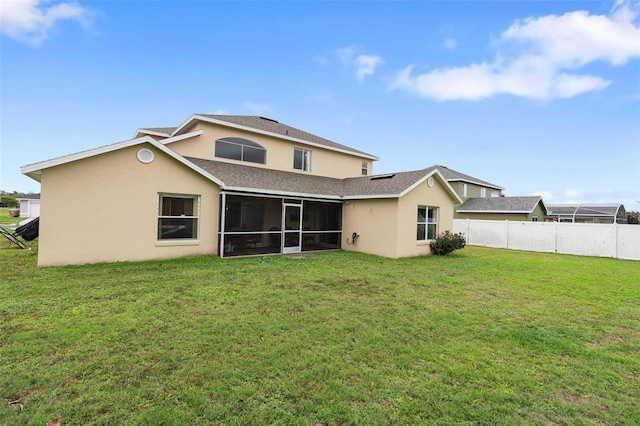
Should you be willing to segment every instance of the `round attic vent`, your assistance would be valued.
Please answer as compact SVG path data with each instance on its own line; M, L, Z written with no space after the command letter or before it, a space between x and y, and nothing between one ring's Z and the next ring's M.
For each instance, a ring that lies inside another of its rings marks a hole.
M434 180L432 176L430 176L427 181L427 183L429 187L433 187Z
M141 148L143 149L138 150L137 155L138 160L143 163L147 164L152 162L154 160L154 156L153 152L149 149L145 148Z

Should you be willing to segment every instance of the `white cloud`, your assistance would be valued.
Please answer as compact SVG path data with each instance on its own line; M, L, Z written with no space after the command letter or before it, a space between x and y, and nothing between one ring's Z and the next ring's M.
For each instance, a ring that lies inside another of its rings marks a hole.
M377 66L383 62L382 58L376 55L369 55L361 54L355 59L356 71L356 78L359 82L363 81L364 77L368 75L373 75Z
M638 14L628 3L617 3L609 16L593 15L583 11L567 13L561 16L554 15L517 21L501 34L498 43L499 48L493 61L473 64L465 67L441 68L422 74L412 75L413 66L409 66L398 72L389 89L402 89L424 97L440 101L451 100L479 100L502 94L538 99L571 98L583 93L606 88L611 82L597 76L572 72L596 60L622 66L631 59L640 58L640 27L637 22ZM520 50L517 55L509 55L514 47Z
M88 27L93 16L92 12L80 6L76 3L56 3L48 7L44 7L42 0L2 0L0 19L0 32L18 41L34 46L38 46L45 40L56 23L62 20L76 20L83 26Z
M579 198L580 196L580 191L572 189L567 189L565 193L565 197L570 198Z
M548 191L536 191L534 194L534 195L542 197L544 202L547 203L552 201L556 198L553 193L552 193Z
M380 56L376 55L371 55L359 53L358 49L354 47L346 47L335 51L339 61L346 68L355 68L355 76L358 81L362 82L366 76L375 74L376 67L384 62Z
M444 43L444 47L449 50L454 50L457 46L457 41L451 38L447 38Z

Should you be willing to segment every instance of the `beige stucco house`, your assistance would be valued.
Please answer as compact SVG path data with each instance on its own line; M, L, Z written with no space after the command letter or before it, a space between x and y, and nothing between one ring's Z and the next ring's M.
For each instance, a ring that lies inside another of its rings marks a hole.
M428 254L430 241L438 234L453 228L454 207L463 201L435 166L421 170L380 175L372 175L373 163L377 157L263 117L195 114L177 127L138 129L133 139L22 167L21 172L41 183L40 238L38 257L39 266L153 259L212 254L225 257L335 249L351 250L395 258Z

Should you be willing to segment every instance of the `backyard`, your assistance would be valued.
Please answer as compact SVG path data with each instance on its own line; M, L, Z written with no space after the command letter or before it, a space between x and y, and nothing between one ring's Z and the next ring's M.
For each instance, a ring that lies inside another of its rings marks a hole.
M297 256L254 257L225 260L213 257L36 269L37 241L27 243L30 250L20 250L1 241L0 256L0 424L42 424L58 418L61 425L120 424L287 424L314 425L429 424L555 425L640 424L640 262L469 247L449 255L394 260L350 252L326 252Z

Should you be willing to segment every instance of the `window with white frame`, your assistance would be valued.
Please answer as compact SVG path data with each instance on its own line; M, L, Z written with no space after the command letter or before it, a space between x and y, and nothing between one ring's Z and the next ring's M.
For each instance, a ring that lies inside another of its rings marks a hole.
M486 196L486 188L482 187L480 190L480 196L481 198L485 198Z
M417 241L423 241L435 239L437 235L437 207L422 206L418 206L417 215Z
M468 186L466 183L461 183L461 188L462 196L465 197L467 196Z
M361 175L366 176L368 175L368 162L366 161L362 161Z
M266 149L257 143L247 139L236 137L227 137L216 140L215 145L215 157L224 158L246 162L250 162L262 164L266 164Z
M300 148L294 148L293 168L297 170L307 171L311 171L311 150Z
M157 236L158 240L181 239L198 239L198 233L199 203L200 197L196 195L187 195L159 194L158 219L158 227Z

